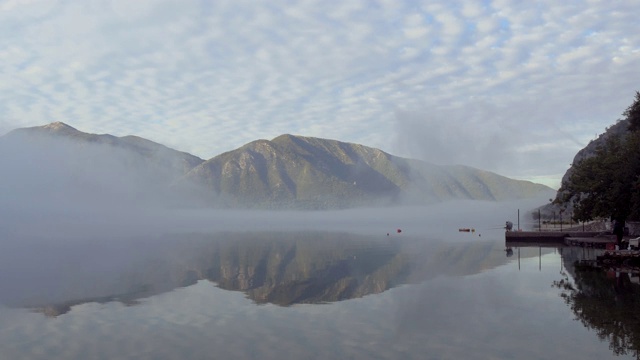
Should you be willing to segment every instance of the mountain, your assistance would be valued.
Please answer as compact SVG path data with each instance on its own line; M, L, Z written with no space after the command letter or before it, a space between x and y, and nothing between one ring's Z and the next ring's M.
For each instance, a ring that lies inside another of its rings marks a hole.
M44 142L48 146L53 145L46 140L64 139L69 140L68 145L81 146L76 150L88 150L87 147L92 145L108 147L115 152L121 151L128 153L131 162L139 161L144 162L145 166L154 167L163 174L166 181L172 181L185 174L194 167L203 162L204 160L185 152L181 152L143 138L132 136L117 137L109 134L91 134L82 132L62 122L55 122L44 126L22 128L11 131L3 137L6 141L29 143L33 145L38 142Z
M455 199L500 200L532 197L542 194L552 194L553 190L545 186L529 182L510 179L493 173L464 166L442 166L394 156L375 148L332 140L290 135L282 135L271 140L258 140L210 159L193 168L183 179L185 183L194 184L205 189L207 194L217 195L216 201L227 206L267 208L278 207L315 209L322 208L342 208L358 206L409 204L423 204Z
M14 215L21 208L29 208L26 213L30 210L44 211L77 208L77 206L94 208L115 206L124 208L136 205L165 203L174 195L167 191L170 185L204 160L190 154L171 149L160 144L135 136L118 137L111 135L100 135L84 133L60 121L43 126L17 129L0 138L0 168L3 172L0 185L12 191L0 193L0 200L9 210L0 207L0 214L4 210Z
M575 164L584 159L594 156L597 148L603 146L609 137L624 137L629 126L629 122L626 120L622 120L607 128L605 132L599 135L596 139L591 141L575 155L572 164ZM569 168L562 177L562 183L565 183L568 179L572 172L572 168Z
M17 205L31 204L40 208L48 206L59 208L75 203L96 207L110 205L122 207L152 203L165 205L273 209L324 209L407 204L417 205L456 199L499 200L525 198L553 193L552 189L542 185L507 178L493 173L464 166L441 166L391 155L383 151L361 145L311 137L281 135L272 140L257 140L206 161L197 157L139 137L87 134L59 121L45 126L17 129L0 138L0 167L7 175L0 182L4 187L15 189L13 193L0 195L0 200Z
M607 128L605 132L601 134L595 139L591 141L582 149L577 152L571 164L576 164L583 160L591 157L595 155L597 149L605 144L610 137L618 137L622 138L628 133L629 121L627 120L620 120L613 125ZM573 204L570 202L563 205L552 203L544 205L539 208L543 217L550 218L555 214L559 214L562 208L564 212L573 213ZM561 184L563 184L568 180L572 173L573 169L570 167L562 177ZM562 188L557 191L554 197L558 202L563 198Z

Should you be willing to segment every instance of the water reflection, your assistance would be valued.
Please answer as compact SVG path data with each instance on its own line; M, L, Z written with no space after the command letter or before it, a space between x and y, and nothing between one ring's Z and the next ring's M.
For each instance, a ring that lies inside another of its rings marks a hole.
M555 246L555 250L560 253L561 268L559 274L560 279L553 281L552 286L561 290L560 296L585 328L593 330L601 341L608 341L610 350L617 356L624 355L633 355L640 359L640 274L639 269L613 267L596 260L605 253L604 249L580 246ZM536 249L540 251L549 245L541 244L507 244L507 248L513 252L514 246L518 253L523 249L530 251Z
M404 236L374 238L368 236L345 233L316 232L233 233L174 235L151 241L130 240L135 246L128 246L123 242L115 242L111 246L83 244L74 244L58 247L51 266L25 257L29 249L23 248L23 267L29 267L30 276L24 272L19 276L26 278L26 282L5 278L0 285L6 290L0 296L0 301L13 306L31 308L48 316L58 316L69 312L73 306L85 303L105 303L117 301L127 305L136 305L140 299L194 284L201 280L207 280L226 290L241 291L257 304L270 303L283 306L334 302L379 293L404 283L418 283L442 274L457 275L473 274L506 263L506 258L495 241L480 241L469 243L426 242L423 238ZM110 260L114 260L112 266L107 266Z
M212 353L221 358L424 358L425 353L434 358L515 358L522 359L565 358L596 359L633 357L635 327L632 315L607 314L602 325L591 324L604 306L616 307L614 302L633 303L636 276L611 283L603 269L604 280L581 280L595 274L583 274L574 261L597 255L592 249L568 248L513 247L512 257L506 255L504 238L474 237L465 242L443 241L403 235L378 237L326 232L231 233L178 235L149 239L134 239L93 242L68 242L49 247L37 242L14 244L0 252L0 299L15 308L0 307L0 347L4 357L14 359L53 359L116 358L129 359L210 358ZM610 332L622 331L624 339L615 334L618 348L609 349ZM55 318L47 318L30 310L36 308ZM586 296L596 296L596 300L583 301ZM604 302L595 295L606 293Z
M617 355L634 354L638 358L640 347L640 283L637 272L631 273L612 268L602 267L592 263L583 263L574 261L571 268L571 279L567 271L561 280L555 281L553 285L562 290L561 296L580 322L586 327L595 331L600 339L608 341L610 349Z
M410 269L410 265L407 254L402 252L398 243L392 242L377 242L347 234L340 235L323 233L303 234L261 234L230 235L223 241L214 241L203 244L199 261L191 276L192 281L204 279L217 283L220 288L245 292L249 298L258 303L271 303L283 306L301 303L318 303L331 302L360 297L369 294L378 293L405 282Z

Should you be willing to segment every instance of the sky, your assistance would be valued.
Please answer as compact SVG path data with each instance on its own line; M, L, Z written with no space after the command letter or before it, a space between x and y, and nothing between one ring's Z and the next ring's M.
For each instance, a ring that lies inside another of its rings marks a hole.
M207 159L258 139L271 139L284 133L339 140L378 148L392 154L442 164L463 164L507 176L557 186L578 151L617 121L640 89L640 36L637 17L640 1L624 0L511 1L293 0L215 0L0 0L0 135L13 129L62 121L84 132L140 136Z

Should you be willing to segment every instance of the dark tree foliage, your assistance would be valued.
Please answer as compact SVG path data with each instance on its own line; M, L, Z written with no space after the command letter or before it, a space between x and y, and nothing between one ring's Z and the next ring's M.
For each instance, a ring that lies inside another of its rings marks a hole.
M635 99L634 103L626 109L626 110L623 114L629 121L629 131L635 131L640 129L640 92L636 92Z
M610 136L605 144L597 149L595 155L573 164L571 177L562 185L560 191L563 195L561 199L564 203L572 201L574 206L574 220L581 221L587 221L596 218L610 218L624 221L630 219L636 220L640 219L640 132L632 129L640 129L640 93L636 93L636 101L625 112L630 123L629 132L623 137Z

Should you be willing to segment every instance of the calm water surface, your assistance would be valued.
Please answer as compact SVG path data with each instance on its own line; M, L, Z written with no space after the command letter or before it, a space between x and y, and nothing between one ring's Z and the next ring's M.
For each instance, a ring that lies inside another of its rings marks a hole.
M0 262L0 359L280 359L284 358L351 359L549 359L554 358L579 359L636 358L640 331L638 318L640 286L633 275L601 271L576 271L573 261L594 256L594 250L578 248L514 248L512 253L506 252L502 231L483 234L456 234L452 241L442 241L400 233L377 236L342 233L298 231L194 234L102 241L66 241L63 245L29 239L4 244Z

